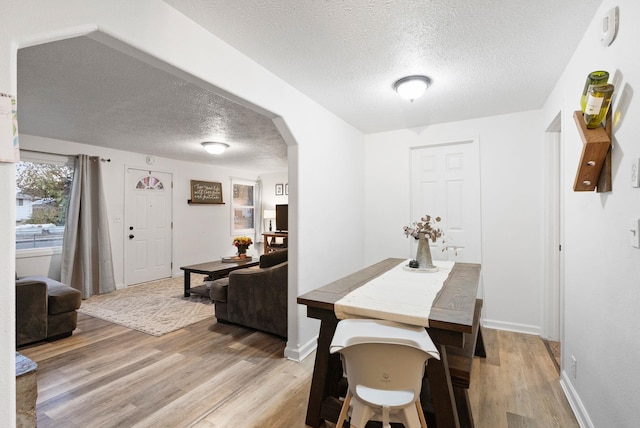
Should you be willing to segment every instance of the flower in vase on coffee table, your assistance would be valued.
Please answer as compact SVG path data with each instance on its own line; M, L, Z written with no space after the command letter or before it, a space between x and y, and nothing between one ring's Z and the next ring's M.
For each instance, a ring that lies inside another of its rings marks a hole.
M233 241L233 245L237 247L238 251L238 255L241 257L246 256L246 252L249 247L253 242L251 238L247 236L242 236L238 237L235 237Z

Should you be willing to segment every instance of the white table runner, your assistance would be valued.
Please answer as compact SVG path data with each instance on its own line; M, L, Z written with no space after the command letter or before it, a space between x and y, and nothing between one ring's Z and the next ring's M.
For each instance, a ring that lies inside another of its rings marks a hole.
M454 263L449 261L434 261L434 265L440 269L436 272L430 273L404 270L404 266L409 265L407 260L348 294L334 304L334 309L337 319L358 318L368 318L381 319L426 327L430 326L428 319L433 301L439 292L453 267Z

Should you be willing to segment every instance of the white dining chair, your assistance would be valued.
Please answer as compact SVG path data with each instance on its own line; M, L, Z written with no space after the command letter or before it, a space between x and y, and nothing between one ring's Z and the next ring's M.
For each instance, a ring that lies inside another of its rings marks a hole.
M390 428L390 422L401 422L407 428L427 427L419 397L426 364L430 358L440 359L439 352L424 328L389 321L368 319L351 319L339 321L330 348L330 353L340 352L344 373L348 382L348 389L336 427L342 428L344 422L350 412L350 427L363 428L369 420L382 421L384 428Z

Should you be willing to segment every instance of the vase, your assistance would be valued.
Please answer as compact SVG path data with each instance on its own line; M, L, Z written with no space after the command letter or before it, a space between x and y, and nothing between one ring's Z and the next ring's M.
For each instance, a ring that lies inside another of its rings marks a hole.
M239 258L243 259L246 258L246 252L248 248L247 246L238 246L238 254Z
M430 249L429 241L425 234L426 233L419 233L417 250L416 257L420 269L434 269L435 267L433 264Z

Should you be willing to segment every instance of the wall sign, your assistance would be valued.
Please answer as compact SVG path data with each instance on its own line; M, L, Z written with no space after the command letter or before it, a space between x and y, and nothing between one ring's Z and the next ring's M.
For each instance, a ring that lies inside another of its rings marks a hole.
M191 199L187 201L190 204L223 204L222 185L220 182L213 182L192 180L190 181L191 195Z
M0 162L19 162L19 152L17 114L16 98L0 92Z

